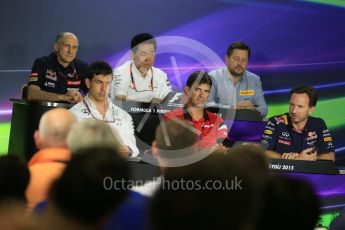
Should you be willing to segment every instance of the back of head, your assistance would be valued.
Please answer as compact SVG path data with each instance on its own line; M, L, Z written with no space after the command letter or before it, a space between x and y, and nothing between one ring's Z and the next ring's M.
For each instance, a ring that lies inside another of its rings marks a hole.
M188 79L186 85L187 86L191 89L194 84L198 85L203 84L209 85L211 88L212 84L212 80L208 73L201 71L196 71L191 74Z
M73 114L66 109L62 108L55 108L44 113L40 120L39 127L39 142L35 136L36 144L39 149L48 148L66 148L67 146L66 139L71 126L77 121Z
M180 120L170 120L166 122L161 122L161 124L157 127L155 135L155 139L158 150L161 154L168 151L178 150L182 151L194 146L197 140L197 135L195 129L191 125L184 121Z
M105 217L112 213L125 197L127 193L126 187L116 186L115 182L128 181L129 175L129 169L127 164L123 158L112 148L100 147L86 149L80 150L74 155L68 164L62 176L54 184L50 194L49 198L53 205L63 217L74 220L75 222L93 225L97 225L104 221Z
M134 36L131 41L131 50L134 52L136 52L138 48L138 44L139 45L143 43L146 43L153 44L155 49L157 48L157 44L155 39L151 34L147 33L141 33Z
M28 185L30 178L30 174L26 164L17 157L13 155L8 155L6 156L1 156L0 159L0 203L8 201L13 201L26 202L25 193L26 188Z
M90 81L96 75L102 75L104 76L112 74L113 72L112 68L107 62L100 60L101 61L96 61L89 65L86 71L85 77L89 79Z
M225 156L226 160L230 162L235 165L235 167L243 173L246 173L251 180L251 182L259 192L264 188L269 176L269 167L268 160L266 157L263 149L256 146L248 145L250 146L241 146L228 149L228 153Z
M73 154L77 152L81 149L87 148L98 147L106 147L115 149L117 151L122 144L123 146L121 139L114 129L113 131L108 125L101 121L97 120L87 120L80 122L73 125L67 137L67 142L68 146Z
M251 214L254 208L252 202L253 191L246 174L239 172L233 164L226 162L223 154L212 154L202 160L194 164L178 168L171 168L166 172L162 186L153 199L151 207L152 221L153 229L244 229L253 226L253 221Z
M285 230L291 229L302 230L312 230L316 225L320 213L319 206L319 201L312 187L307 182L288 177L276 176L270 178L265 189L264 198L265 204L262 211L263 216L258 229L275 229L277 228Z

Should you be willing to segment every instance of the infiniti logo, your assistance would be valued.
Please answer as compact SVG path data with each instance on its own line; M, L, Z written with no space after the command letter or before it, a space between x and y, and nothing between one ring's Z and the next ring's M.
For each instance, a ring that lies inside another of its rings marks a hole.
M287 137L289 137L289 133L287 132L282 132L282 136Z

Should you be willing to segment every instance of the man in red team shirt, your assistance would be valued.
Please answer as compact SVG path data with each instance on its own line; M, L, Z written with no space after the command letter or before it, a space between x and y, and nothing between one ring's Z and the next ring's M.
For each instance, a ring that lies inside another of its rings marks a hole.
M212 85L212 81L210 77L206 72L198 71L191 74L188 79L184 91L186 98L186 103L182 108L178 108L169 112L164 115L164 120L177 119L185 120L195 128L198 135L198 140L197 142L200 147L213 147L217 145L222 143L225 138L227 138L228 132L227 126L223 123L223 119L215 114L210 112L205 109L205 105L209 97L210 91Z

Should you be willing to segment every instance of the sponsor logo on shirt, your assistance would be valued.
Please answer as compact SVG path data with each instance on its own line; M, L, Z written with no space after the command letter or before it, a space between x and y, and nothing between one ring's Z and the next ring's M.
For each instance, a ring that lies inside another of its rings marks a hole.
M268 141L266 140L261 140L261 143L266 144L268 144Z
M272 139L272 136L265 135L261 136L265 139Z
M317 135L315 131L310 131L312 132L308 132L307 137L307 141L314 140L312 139L317 139Z
M56 72L53 71L48 69L45 76L46 79L49 79L53 81L57 81L57 79Z
M268 126L275 126L275 124L273 122L269 121L267 123Z
M48 87L55 88L55 83L53 82L46 82L45 81L44 86Z
M275 128L268 126L266 126L265 129L269 129L270 130L275 131Z
M83 109L82 108L81 113L89 115L90 113L91 112L87 109Z
M332 138L330 137L324 137L324 141L327 142L331 142L332 140Z
M240 90L240 96L253 96L255 94L255 90Z
M267 129L263 131L265 132L264 133L269 135L274 133L272 132L274 131L272 131L268 129Z
M314 145L315 145L316 141L317 140L312 140L314 141L307 141L307 146L310 147Z
M286 126L288 123L287 116L286 115L282 115L284 116L276 117L275 118L277 124L284 123Z
M278 143L286 145L291 145L291 141L288 141L279 139L278 142Z
M287 132L282 132L281 135L283 137L289 137L291 135Z
M79 81L67 81L67 85L69 86L70 85L80 85L81 84L81 80L77 80Z

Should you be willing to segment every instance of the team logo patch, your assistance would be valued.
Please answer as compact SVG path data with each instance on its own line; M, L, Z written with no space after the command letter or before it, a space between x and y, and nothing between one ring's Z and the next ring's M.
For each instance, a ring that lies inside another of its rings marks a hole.
M281 140L279 138L278 143L286 145L291 145L291 141Z
M81 80L77 81L67 81L67 85L80 85L81 84Z
M255 94L255 90L240 90L240 96L253 96Z
M268 129L264 130L265 135L266 134L270 134L269 135L274 133L272 132L274 131Z
M45 78L48 79L55 81L57 81L57 79L56 72L53 71L48 69L46 73Z
M288 123L287 117L288 116L285 115L281 116L277 118L275 118L277 124L284 123L286 126Z
M332 140L332 138L330 137L325 137L324 140L326 142L331 142Z

